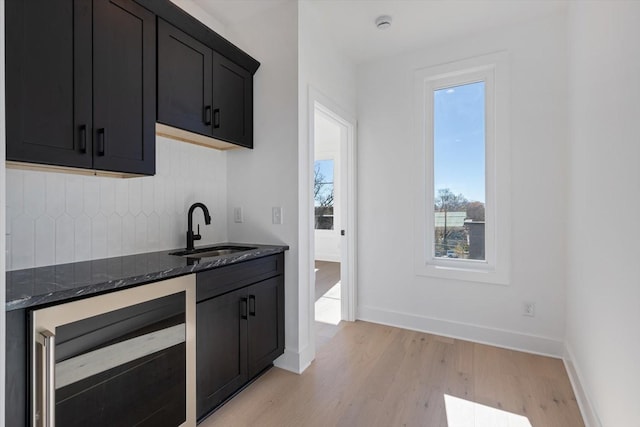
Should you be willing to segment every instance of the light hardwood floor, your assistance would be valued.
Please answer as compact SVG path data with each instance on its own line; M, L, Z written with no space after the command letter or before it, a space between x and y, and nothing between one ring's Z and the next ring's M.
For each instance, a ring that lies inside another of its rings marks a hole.
M579 427L584 426L564 366L560 360L397 328L358 321L353 323L343 322L335 336L318 351L316 359L301 376L274 367L200 425L203 427L226 426L294 427L303 426L368 426L489 427Z
M315 275L315 299L316 301L328 292L333 286L340 281L340 263L336 262L320 261L315 261L316 274Z
M315 261L315 319L316 349L318 350L329 342L339 330L339 325L341 317L340 284L341 279L340 274L340 263L323 261Z

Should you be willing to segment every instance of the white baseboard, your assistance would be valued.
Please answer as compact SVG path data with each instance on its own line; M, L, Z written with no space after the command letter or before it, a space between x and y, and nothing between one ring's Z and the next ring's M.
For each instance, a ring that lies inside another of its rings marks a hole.
M315 356L308 345L302 352L297 352L287 349L286 348L284 354L274 361L275 366L294 373L300 374L309 367Z
M569 345L565 342L563 360L572 386L586 427L602 427L602 423L600 421L595 409L592 405L588 395L582 385L581 376L577 367L574 363L575 358Z
M377 308L360 306L358 310L357 319L423 332L480 343L562 359L564 346L561 340L540 336L458 322L427 317L386 310Z

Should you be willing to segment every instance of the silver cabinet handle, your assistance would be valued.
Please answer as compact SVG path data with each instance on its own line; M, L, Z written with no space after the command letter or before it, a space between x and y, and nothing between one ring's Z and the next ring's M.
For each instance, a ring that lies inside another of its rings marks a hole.
M43 399L40 403L41 407L41 422L38 424L47 427L55 427L55 334L48 330L44 330L38 333L37 341L43 348L42 362L44 378L40 395Z

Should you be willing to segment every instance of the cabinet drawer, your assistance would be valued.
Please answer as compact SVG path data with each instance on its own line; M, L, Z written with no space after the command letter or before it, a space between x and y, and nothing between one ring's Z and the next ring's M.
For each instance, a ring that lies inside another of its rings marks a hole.
M223 294L284 273L284 254L278 254L267 257L231 265L211 270L198 273L196 277L196 295L197 301L200 301Z

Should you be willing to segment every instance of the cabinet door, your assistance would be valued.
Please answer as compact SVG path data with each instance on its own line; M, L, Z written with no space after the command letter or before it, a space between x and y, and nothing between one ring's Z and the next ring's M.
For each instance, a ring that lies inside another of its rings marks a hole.
M146 9L130 0L93 0L94 96L93 102L94 120L94 165L95 169L152 175L155 171L155 147L156 33L155 16Z
M5 4L6 42L6 136L7 140L6 155L9 160L77 167L91 168L92 162L91 131L92 127L91 106L91 58L92 54L91 35L91 3L81 0L7 0Z
M268 366L284 351L284 280L282 275L251 285L248 290L249 321L248 326L248 360L249 378L251 378Z
M248 380L247 371L246 346L247 334L247 308L246 287L239 290L197 303L197 321L196 325L197 347L197 418L201 418L221 403L243 385Z
M250 148L253 148L253 89L251 73L221 55L214 53L213 72L213 100L214 104L213 117L213 137Z
M159 18L158 23L158 121L171 126L206 135L211 137L212 129L212 50L183 32Z

